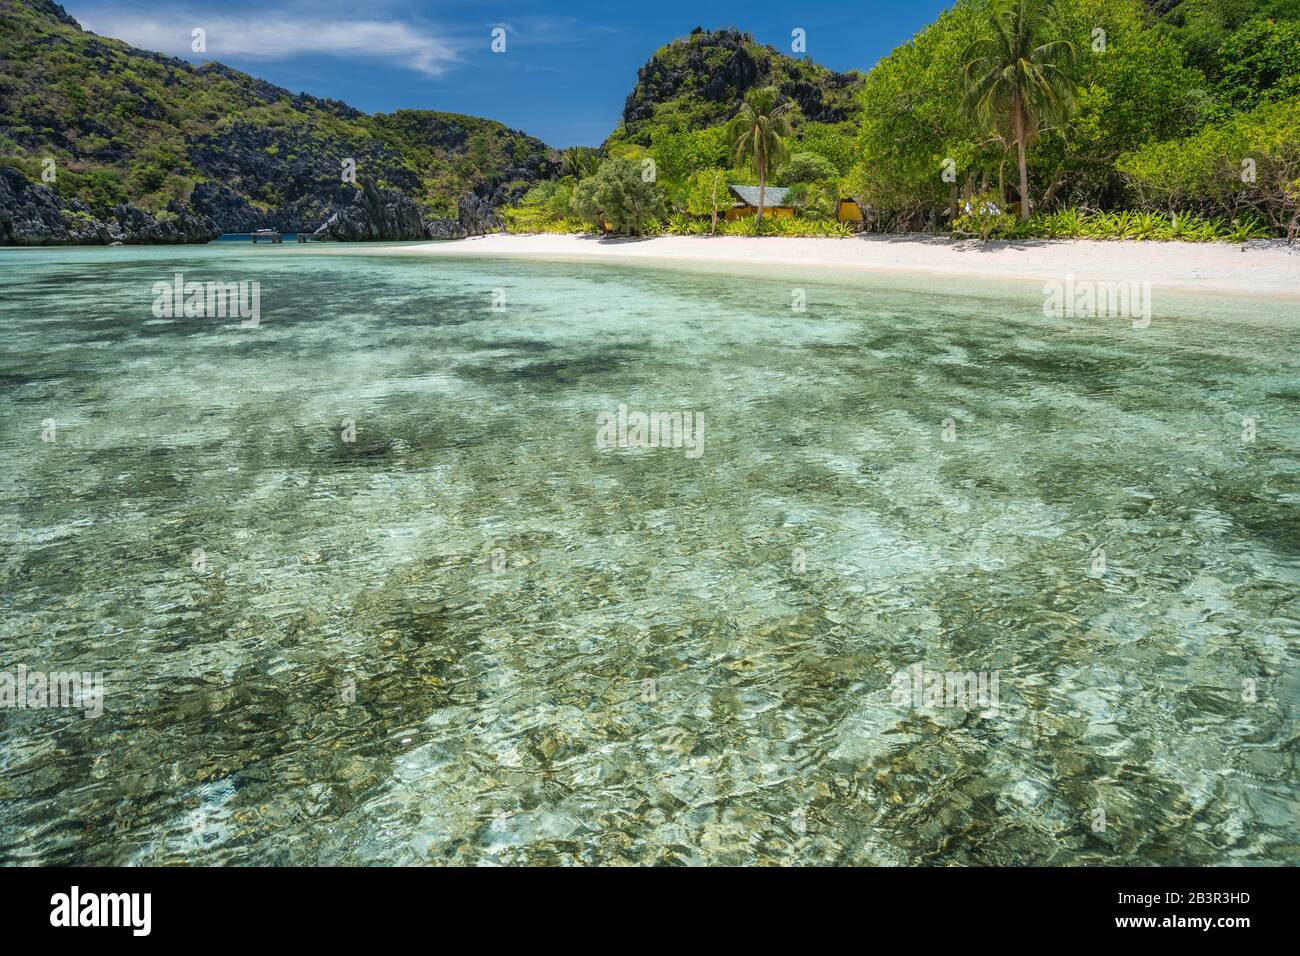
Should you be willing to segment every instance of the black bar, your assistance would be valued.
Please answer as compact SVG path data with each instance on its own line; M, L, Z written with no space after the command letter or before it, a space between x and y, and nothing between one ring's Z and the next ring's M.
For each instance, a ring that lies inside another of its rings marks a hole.
M399 932L448 941L453 930L476 932L485 941L512 935L578 933L610 922L625 923L627 931L669 939L687 932L735 940L752 938L761 943L774 924L851 933L865 940L907 935L926 948L1017 940L1076 944L1087 940L1188 943L1192 938L1223 948L1284 933L1293 916L1286 912L1294 873L1280 869L861 869L852 871L763 869L673 873L512 872L489 869L150 869L11 869L0 871L0 914L10 943L29 936L77 942L113 938L128 945L151 942L211 945L244 941L363 945ZM56 893L68 896L75 885L82 903L92 894L149 893L149 933L138 937L126 917L120 927L52 927ZM1133 919L1154 921L1150 925L1118 924Z

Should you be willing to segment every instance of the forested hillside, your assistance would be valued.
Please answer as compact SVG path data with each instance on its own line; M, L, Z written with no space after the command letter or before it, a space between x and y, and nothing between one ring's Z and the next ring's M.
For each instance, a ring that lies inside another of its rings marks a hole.
M341 102L293 93L215 62L198 66L83 31L59 6L46 0L4 0L0 16L0 160L37 183L46 157L57 163L56 191L66 200L78 199L93 216L110 216L121 203L155 214L176 202L212 219L223 232L267 226L290 230L316 228L334 208L351 203L358 187L343 178L343 160L354 160L357 179L410 196L426 217L455 216L458 202L469 193L495 206L519 197L531 183L554 172L552 153L541 141L486 119L418 109L370 116Z

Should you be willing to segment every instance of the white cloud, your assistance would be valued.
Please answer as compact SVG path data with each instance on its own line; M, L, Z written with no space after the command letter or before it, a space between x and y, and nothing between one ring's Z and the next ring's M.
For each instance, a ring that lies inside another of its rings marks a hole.
M265 17L189 15L152 16L145 14L115 14L104 10L82 19L83 26L95 33L123 40L135 46L187 58L221 59L231 57L271 61L306 55L321 55L390 61L428 76L438 76L460 60L460 44L399 20L345 20L298 16L273 15ZM192 51L192 31L196 27L206 30L206 53Z

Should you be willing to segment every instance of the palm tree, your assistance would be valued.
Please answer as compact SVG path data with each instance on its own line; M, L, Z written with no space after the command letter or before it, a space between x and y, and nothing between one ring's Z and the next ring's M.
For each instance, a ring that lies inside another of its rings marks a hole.
M1030 207L1026 153L1043 128L1064 121L1072 109L1076 89L1071 73L1078 55L1072 41L1052 38L1061 35L1055 20L1055 0L993 0L990 15L993 35L973 42L965 52L963 109L975 114L988 128L1005 128L1018 151L1021 219L1029 219Z
M788 159L789 153L785 138L793 134L788 103L777 104L777 90L771 86L752 90L746 98L738 114L730 123L729 135L735 163L739 166L751 161L758 175L759 199L755 231L759 233L765 201L765 188L767 179L776 168Z
M593 151L584 147L571 147L563 151L562 160L562 168L565 175L573 176L576 180L580 180L591 174L595 165Z

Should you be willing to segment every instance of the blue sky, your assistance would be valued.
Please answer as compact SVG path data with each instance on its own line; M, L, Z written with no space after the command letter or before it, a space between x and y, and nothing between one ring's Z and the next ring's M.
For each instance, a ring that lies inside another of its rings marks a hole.
M810 3L703 0L573 0L566 2L471 0L283 0L267 2L244 0L71 0L63 5L89 30L192 60L215 59L290 89L341 99L369 113L410 107L443 110L496 119L558 147L599 144L616 125L638 69L657 47L699 25L712 30L734 25L787 52L793 28L806 30L808 55L833 69L866 69L950 5L951 0L822 0ZM207 54L191 51L193 28L206 30ZM491 52L493 28L505 30L505 52Z

